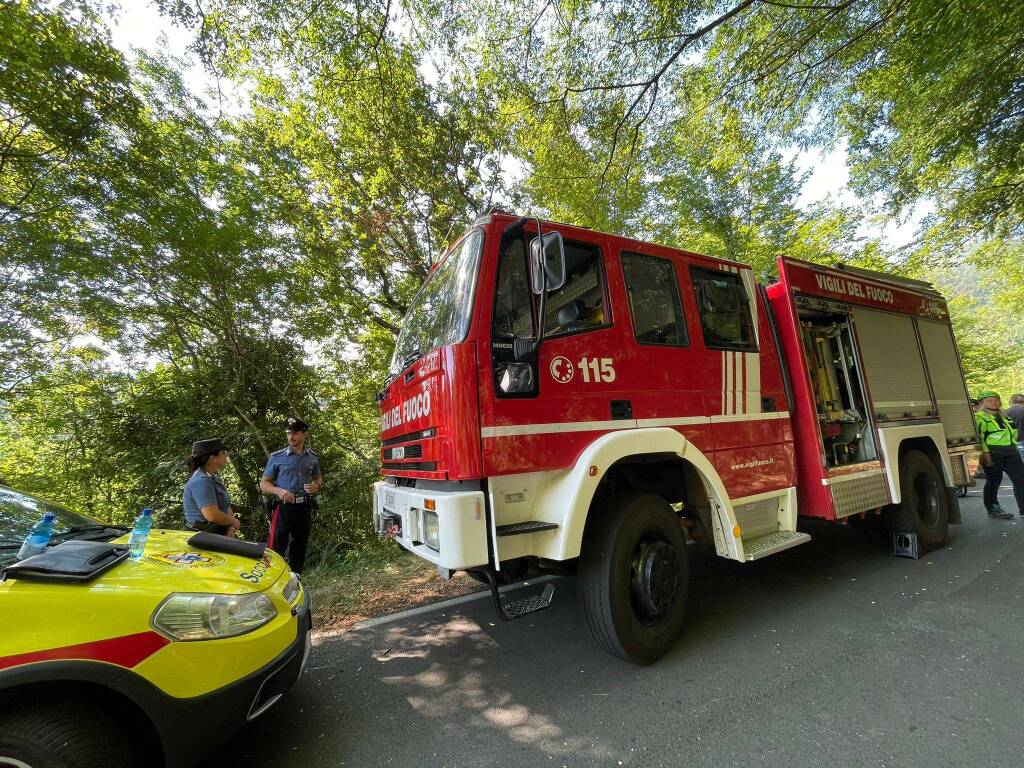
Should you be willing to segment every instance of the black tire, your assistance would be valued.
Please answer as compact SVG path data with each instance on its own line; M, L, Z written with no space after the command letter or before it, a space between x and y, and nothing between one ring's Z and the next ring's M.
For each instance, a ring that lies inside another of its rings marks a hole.
M900 464L900 482L902 502L895 506L890 516L891 529L895 532L916 534L919 544L925 552L944 546L948 537L949 515L948 502L942 477L932 461L926 454L916 450L911 450L902 456Z
M102 702L76 699L38 703L22 700L0 714L0 765L4 765L4 758L17 761L32 768L138 768L142 764L125 729L131 727L131 721L120 722L101 708Z
M637 664L650 664L666 653L678 638L684 624L689 577L688 555L679 519L665 500L656 495L632 493L613 497L593 511L585 532L579 564L578 579L588 625L597 642L610 653Z

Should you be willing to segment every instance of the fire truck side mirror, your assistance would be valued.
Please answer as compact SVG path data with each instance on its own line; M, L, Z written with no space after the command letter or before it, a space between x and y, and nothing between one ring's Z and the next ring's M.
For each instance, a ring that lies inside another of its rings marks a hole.
M531 286L534 293L538 295L545 291L557 290L563 286L566 278L566 260L563 240L561 234L557 232L550 232L543 235L542 241L536 237L531 240L530 249L530 270Z

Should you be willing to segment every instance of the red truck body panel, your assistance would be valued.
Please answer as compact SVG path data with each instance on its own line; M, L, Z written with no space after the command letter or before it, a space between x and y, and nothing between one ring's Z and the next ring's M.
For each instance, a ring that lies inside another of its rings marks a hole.
M495 215L486 227L488 233L470 330L466 342L430 352L393 380L382 403L383 475L455 480L569 468L596 437L610 431L639 426L670 425L713 459L731 496L748 496L794 485L796 472L792 449L793 433L788 418L765 418L764 402L772 402L770 413L788 410L781 367L775 348L767 309L755 292L759 351L751 353L714 351L706 349L687 271L690 265L745 274L754 285L748 266L661 246L545 221L545 232L559 230L567 240L600 248L608 312L604 328L546 339L541 347L538 367L539 393L532 398L501 398L496 394L491 373L491 342L488 319L492 316L500 233L514 218ZM635 343L621 261L622 252L655 256L672 261L678 280L690 343L685 347L644 346ZM616 372L612 381L585 381L579 370L581 358L610 358ZM423 446L422 458L393 460L389 449L418 442ZM613 419L608 405L614 400L630 401L631 418ZM392 442L404 434L417 437L422 429L437 430L430 439ZM423 415L414 400L428 392L431 414ZM420 468L420 462L438 462L434 471ZM555 377L571 371L573 376L564 383Z
M382 445L381 450L382 474L438 480L477 479L481 477L479 424L476 382L476 350L473 344L461 343L440 348L429 353L411 365L388 387L387 394L381 401L382 423ZM399 448L401 457L394 455Z
M491 334L502 232L517 218L493 213L482 225L486 235L469 331L464 341L431 351L396 377L382 395L382 475L435 480L482 480L490 477L569 469L598 436L618 430L660 426L673 427L712 461L731 499L741 499L796 486L801 515L837 518L827 480L851 471L849 467L828 467L794 297L801 295L948 322L947 305L931 291L919 292L884 281L791 259L779 258L779 281L759 291L748 265L552 222L544 222L544 232L560 231L565 241L599 249L606 312L603 326L546 338L539 351L536 394L525 397L502 397L494 383ZM623 253L657 257L672 263L680 294L689 343L684 346L643 345L636 341L622 262ZM749 289L757 338L757 351L733 352L707 348L690 273L691 266L738 275ZM615 403L628 403L629 414L614 413Z

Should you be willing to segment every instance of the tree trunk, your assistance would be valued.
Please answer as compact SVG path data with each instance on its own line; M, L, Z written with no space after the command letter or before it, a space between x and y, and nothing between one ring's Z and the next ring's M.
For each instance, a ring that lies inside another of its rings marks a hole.
M229 452L229 458L236 473L245 498L245 503L236 506L242 521L242 528L248 538L257 538L265 532L265 521L263 513L263 496L258 484L255 473L245 465L244 458L240 452Z

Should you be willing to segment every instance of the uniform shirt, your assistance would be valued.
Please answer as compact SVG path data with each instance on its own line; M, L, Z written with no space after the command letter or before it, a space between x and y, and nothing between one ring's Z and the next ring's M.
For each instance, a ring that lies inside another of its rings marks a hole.
M321 474L318 455L306 447L301 453L294 453L290 446L274 452L270 456L263 474L264 478L268 479L277 486L299 496L306 496L303 485L312 481Z
M976 422L983 445L983 450L988 451L994 449L1000 452L1007 452L1018 439L1017 432L1012 422L1000 413L991 413L981 408L975 415Z
M206 520L200 509L215 503L221 512L230 513L230 499L227 491L221 480L214 474L207 473L200 468L195 470L185 485L183 495L183 503L186 525L190 527L196 523Z

